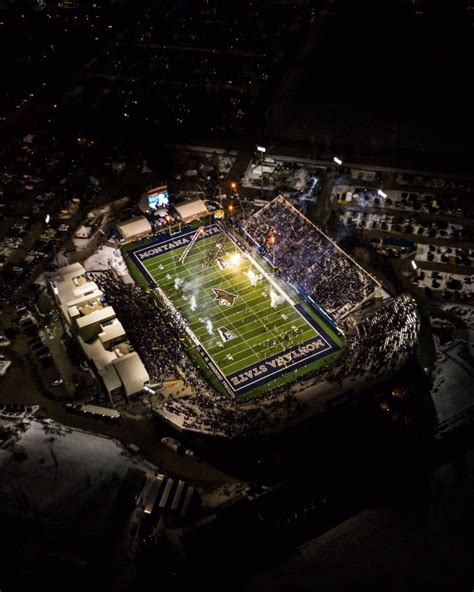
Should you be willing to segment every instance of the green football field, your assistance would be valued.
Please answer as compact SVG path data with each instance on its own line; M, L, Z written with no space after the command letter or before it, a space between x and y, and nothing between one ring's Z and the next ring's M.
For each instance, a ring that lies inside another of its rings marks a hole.
M294 378L295 372L300 375L340 349L341 341L307 306L295 290L273 276L263 261L242 248L227 235L217 234L201 238L195 242L184 262L179 260L194 232L182 235L187 243L180 245L179 237L168 240L165 252L162 245L158 255L149 247L134 250L135 263L152 286L156 283L188 325L194 338L189 341L228 393L241 394L257 389L261 392ZM208 259L219 240L223 244L218 259Z

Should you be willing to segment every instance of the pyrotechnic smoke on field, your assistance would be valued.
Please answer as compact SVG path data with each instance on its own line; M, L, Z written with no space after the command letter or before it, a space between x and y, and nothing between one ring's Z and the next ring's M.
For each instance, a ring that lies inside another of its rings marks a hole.
M282 303L284 301L284 297L278 294L272 289L270 289L271 306L272 308L276 308L278 304Z
M182 288L183 293L189 296L194 295L192 294L197 295L202 283L202 279L199 275L191 280L183 283Z
M252 269L249 269L247 273L247 275L250 281L251 285L251 286L255 286L257 282L258 278L256 274L254 273Z
M191 297L190 302L190 307L191 311L195 311L197 307L196 298L197 297L193 294Z
M207 330L210 335L213 335L214 331L213 326L213 324L210 319L206 319L206 326Z

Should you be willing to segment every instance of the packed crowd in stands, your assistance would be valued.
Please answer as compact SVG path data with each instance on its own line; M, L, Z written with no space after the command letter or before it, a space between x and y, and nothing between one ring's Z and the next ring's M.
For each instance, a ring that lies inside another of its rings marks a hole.
M299 391L325 382L331 390L338 387L343 390L353 388L356 380L361 380L365 386L367 381L382 379L392 374L400 368L416 350L419 328L419 321L414 300L409 295L402 295L381 305L356 325L352 333L347 339L346 348L335 364L321 367L309 374L293 390L286 384L270 391L258 400L258 405L236 399L231 401L217 402L208 396L189 396L176 401L167 402L163 407L167 412L184 418L183 426L187 428L212 431L228 436L243 435L280 429L296 419L308 409L302 401L293 395Z
M356 325L354 334L347 340L345 353L338 359L338 363L330 367L326 373L326 377L341 385L343 380L349 377L354 380L363 376L369 379L377 379L391 374L401 367L415 351L417 346L419 330L419 319L414 301L409 295L404 294L385 303L377 308Z
M374 292L377 286L376 282L363 270L352 261L331 241L305 218L283 198L279 196L268 206L259 211L247 220L244 228L248 233L273 260L282 275L292 282L296 283L336 320L340 319L357 305Z
M301 390L326 382L329 389L339 388L343 390L353 388L356 381L361 380L364 388L368 382L383 379L391 375L401 368L416 351L420 325L415 302L410 296L405 294L384 303L371 312L362 320L357 323L353 322L351 333L346 335L346 348L334 364L321 367L309 374L292 389L295 394ZM239 421L231 428L232 432L249 433L256 428L264 430L281 427L302 414L307 408L300 400L288 394L290 388L286 385L273 390L265 396L270 400L269 404L262 408L250 410L245 417L249 423L242 426ZM285 396L281 399L283 392Z
M337 363L322 367L300 380L295 377L293 387L288 384L275 387L259 398L257 403L236 397L224 397L212 388L198 370L186 351L183 343L180 339L182 329L176 326L176 321L168 311L158 309L149 294L137 285L124 284L112 271L94 275L95 281L99 284L107 300L114 308L127 333L130 340L141 357L150 375L151 382L176 377L183 377L183 386L190 391L175 399L168 399L160 403L161 413L173 420L179 418L184 428L215 433L228 437L234 437L279 429L295 420L308 410L307 405L295 396L300 390L326 382L329 388L345 387L347 383L362 378L376 379L390 374L399 368L416 349L419 326L415 302L407 294L390 300L376 308L356 324L352 325L351 333L347 337L345 351L337 358Z
M186 373L187 381L198 390L207 391L209 387L196 370L184 351L179 340L178 330L170 323L164 321L163 314L156 307L153 299L140 286L133 284L123 284L117 275L110 271L94 275L94 279L100 287L104 294L108 303L113 307L125 330L129 339L140 356L150 376L150 382L158 382L166 378L175 377L178 371L177 366Z

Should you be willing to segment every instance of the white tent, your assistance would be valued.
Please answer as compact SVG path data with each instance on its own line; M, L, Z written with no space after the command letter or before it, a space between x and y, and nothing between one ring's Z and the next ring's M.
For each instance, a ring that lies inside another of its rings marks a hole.
M209 215L206 205L202 199L196 199L188 202L183 202L175 206L177 212L182 221L187 222Z

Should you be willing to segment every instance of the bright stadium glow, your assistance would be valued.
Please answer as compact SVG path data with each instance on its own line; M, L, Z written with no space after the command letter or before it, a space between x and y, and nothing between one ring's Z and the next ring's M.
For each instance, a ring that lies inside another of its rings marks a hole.
M387 197L387 194L381 190L379 189L378 188L377 193L380 197L385 198Z
M341 164L342 166L342 160L340 158L336 157L333 158L333 159L336 164L340 166Z
M257 146L257 150L260 152L264 153L266 152L266 148L262 146Z
M230 260L230 264L233 266L238 266L241 262L241 256L239 253L235 253L231 255Z
M414 270L416 270L417 269L417 265L415 261L413 260L411 260L411 264Z

